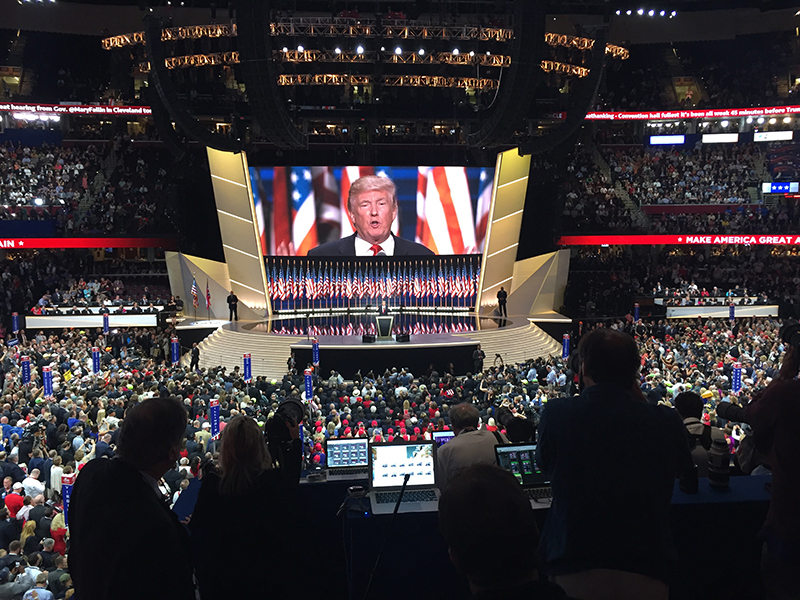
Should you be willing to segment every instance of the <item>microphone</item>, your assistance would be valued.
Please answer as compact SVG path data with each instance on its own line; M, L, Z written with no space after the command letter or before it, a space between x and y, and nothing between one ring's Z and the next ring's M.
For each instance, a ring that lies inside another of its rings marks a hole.
M378 256L387 256L387 254L382 250L375 255Z

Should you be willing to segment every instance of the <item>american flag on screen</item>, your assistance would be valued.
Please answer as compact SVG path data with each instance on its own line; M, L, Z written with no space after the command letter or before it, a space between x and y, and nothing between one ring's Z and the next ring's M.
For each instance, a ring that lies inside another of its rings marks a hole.
M305 256L309 250L317 246L318 242L316 220L316 210L314 192L312 184L312 174L310 168L293 168L290 177L293 188L292 195L292 240L298 256Z
M420 167L418 177L417 202L417 240L438 254L467 254L476 252L475 225L467 175L466 167Z
M487 169L482 169L480 173L480 190L476 212L475 236L478 250L482 252L484 248L492 196L493 178Z

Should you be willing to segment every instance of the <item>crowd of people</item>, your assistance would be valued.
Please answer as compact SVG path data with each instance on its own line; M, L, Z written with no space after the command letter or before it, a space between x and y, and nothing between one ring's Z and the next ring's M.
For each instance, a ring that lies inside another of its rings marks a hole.
M631 198L637 205L654 204L735 204L752 203L755 199L750 196L747 187L755 187L760 183L754 161L759 149L752 145L706 146L689 150L674 148L605 148L605 158L615 179L622 182Z
M169 162L164 147L137 148L127 136L117 136L112 143L64 146L54 146L46 143L38 147L6 142L0 149L0 220L53 220L56 233L66 235L97 235L126 234L137 235L169 231L173 225L170 216L171 199L174 195L174 184L165 167Z
M703 252L692 251L680 252L666 250L656 256L651 255L649 248L617 248L594 248L582 250L572 261L570 276L565 297L565 311L573 317L621 316L629 312L637 298L648 297L669 299L671 304L690 305L723 302L727 305L729 297L737 298L736 303L779 304L786 313L796 317L796 307L800 305L800 264L794 255L785 253L776 248L766 248L742 252L731 250L708 256Z

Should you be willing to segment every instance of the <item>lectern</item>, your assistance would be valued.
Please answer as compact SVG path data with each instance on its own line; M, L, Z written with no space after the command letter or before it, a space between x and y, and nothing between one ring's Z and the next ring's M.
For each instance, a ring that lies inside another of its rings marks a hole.
M378 315L376 318L378 338L381 339L391 339L392 328L393 322L393 316L385 316Z

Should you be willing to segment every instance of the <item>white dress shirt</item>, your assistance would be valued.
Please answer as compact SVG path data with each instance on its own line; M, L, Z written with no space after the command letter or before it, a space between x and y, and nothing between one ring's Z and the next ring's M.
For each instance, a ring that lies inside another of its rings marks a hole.
M355 242L355 256L373 256L373 253L371 249L372 245L371 243L361 238L356 233ZM390 235L383 243L379 244L383 252L388 256L394 256L395 242L394 236Z

